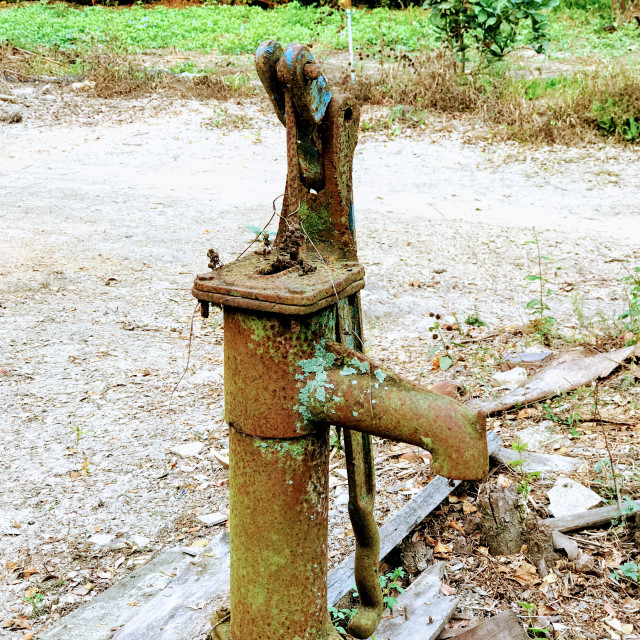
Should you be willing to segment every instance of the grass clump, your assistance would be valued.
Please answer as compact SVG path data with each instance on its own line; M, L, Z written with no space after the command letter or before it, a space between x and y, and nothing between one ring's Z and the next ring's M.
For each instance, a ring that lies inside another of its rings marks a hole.
M394 120L394 126L412 127L424 123L424 117L416 119L416 113L435 113L480 117L486 122L494 139L513 140L530 143L573 144L607 137L623 142L640 142L640 76L637 68L622 64L607 65L601 69L564 74L552 77L516 78L507 62L485 67L483 71L463 76L456 74L454 58L443 50L411 57L407 53L391 54L375 75L358 80L354 88L355 96L364 103L389 106L390 119Z

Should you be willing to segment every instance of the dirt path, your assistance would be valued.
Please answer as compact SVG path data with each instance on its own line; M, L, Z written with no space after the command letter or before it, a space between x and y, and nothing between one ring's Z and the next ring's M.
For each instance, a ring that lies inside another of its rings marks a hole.
M170 540L194 537L195 511L227 511L226 472L207 456L211 448L224 451L221 331L216 331L217 318L195 321L190 367L168 411L169 397L185 366L193 301L189 292L194 273L206 270L206 250L215 246L225 262L235 257L252 237L245 225L262 226L271 214L271 201L284 189L284 133L273 118L258 117L255 127L227 133L201 126L211 108L195 102L164 117L130 119L119 126L41 125L29 119L0 129L0 447L4 455L0 487L0 577L11 561L72 584L108 584L117 573L118 548L109 555L96 554L87 539L99 531L129 541L138 533L147 536L153 549ZM543 253L556 261L545 265L553 287L564 292L549 301L561 325L576 325L570 302L573 291L584 292L586 316L612 318L625 307L619 259L640 260L640 164L636 153L619 149L531 151L508 146L482 148L427 134L419 138L363 139L355 156L355 184L360 256L368 271L363 299L372 354L422 380L430 379L428 312L465 315L475 311L492 327L526 320L525 303L536 293L523 277L536 271L532 226L538 230ZM21 607L26 583L7 574L0 584L0 619L13 614L10 606ZM195 439L206 444L202 458L179 459L168 449ZM68 593L55 603L57 614L91 596ZM346 506L332 510L333 525L346 528ZM380 503L381 514L407 499L397 494ZM138 561L132 555L120 570Z

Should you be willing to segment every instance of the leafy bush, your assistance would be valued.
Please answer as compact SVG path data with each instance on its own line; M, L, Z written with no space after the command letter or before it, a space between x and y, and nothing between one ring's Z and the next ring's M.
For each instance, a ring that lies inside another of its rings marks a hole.
M532 44L537 52L546 50L546 41L547 19L543 12L555 6L559 0L426 0L423 6L432 10L430 20L442 40L455 54L460 66L460 71L464 72L468 49L475 50L487 61L501 58L514 48L520 27L529 20L531 28L527 44Z

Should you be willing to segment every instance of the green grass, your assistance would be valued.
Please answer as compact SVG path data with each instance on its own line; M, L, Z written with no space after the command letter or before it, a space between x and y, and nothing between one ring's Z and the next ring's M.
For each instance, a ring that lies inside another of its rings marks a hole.
M130 8L78 7L40 2L16 4L0 12L0 42L8 42L27 49L41 48L83 51L100 44L107 45L117 41L123 52L132 53L168 48L180 51L215 52L226 54L253 53L261 40L274 37L285 43L295 41L320 45L334 49L347 48L345 13L328 8L301 6L295 2L267 11L254 6L208 5L183 9L147 8L141 5ZM593 56L615 58L640 50L640 30L632 23L612 34L603 31L612 21L609 4L603 0L563 0L550 16L550 55L554 58ZM431 50L438 46L426 11L416 7L403 10L378 9L356 11L353 24L355 43L362 51L376 53L382 40L386 49L404 49L410 52Z
M631 54L640 52L640 32L635 22L626 24L614 33L605 32L605 27L614 23L609 9L597 8L597 6L589 11L574 9L558 11L554 11L550 17L549 44L549 53L551 58L559 59L573 57L580 57L617 58Z
M38 48L84 49L116 40L125 51L133 53L172 47L180 51L217 52L224 54L253 53L262 40L274 37L285 43L295 41L320 44L335 49L347 48L345 13L325 8L304 7L293 3L268 11L252 6L213 5L180 9L134 7L123 9L96 7L72 8L62 4L26 3L0 12L0 40L28 49ZM435 40L428 22L428 13L420 9L401 11L378 9L371 11L358 11L354 23L354 39L363 49L378 47L382 37L387 47L402 47L410 51L434 48Z

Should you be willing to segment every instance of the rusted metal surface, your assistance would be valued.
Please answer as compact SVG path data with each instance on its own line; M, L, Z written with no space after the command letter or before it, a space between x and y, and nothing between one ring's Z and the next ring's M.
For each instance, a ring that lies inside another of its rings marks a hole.
M386 371L365 356L336 343L325 342L322 349L334 358L321 377L324 388L332 390L324 401L311 393L306 407L313 419L377 436L418 446L430 452L432 456L431 465L435 474L458 480L479 480L488 473L488 454L486 438L486 421L483 415L475 413L456 400L427 390Z
M196 277L192 293L200 300L231 306L283 313L304 314L335 304L337 299L353 294L364 286L364 268L358 263L353 232L352 162L357 139L360 109L352 97L331 93L318 66L304 46L292 45L285 51L274 41L261 44L256 57L259 75L287 131L287 179L277 235L271 252L267 255L260 251ZM281 255L289 237L298 231L304 240L298 259ZM278 265L291 265L282 271Z
M384 606L382 593L379 580L380 536L374 516L375 490L375 470L371 436L344 428L343 432L349 493L349 514L356 541L356 548L354 564L354 575L359 596L359 606L348 626L348 633L357 638L367 638L373 634L381 619ZM364 350L364 341L360 294L341 299L337 306L337 337L340 344L353 348L360 353Z
M384 608L378 579L379 533L374 519L375 481L371 434L413 444L431 451L433 472L456 479L480 479L489 468L484 419L454 400L424 390L381 369L364 355L359 291L364 285L364 270L357 260L352 190L352 163L357 137L360 109L351 97L333 93L307 47L291 44L286 50L273 40L261 44L256 55L257 72L287 133L287 179L275 242L227 265L210 262L211 271L197 277L192 291L205 308L211 302L224 305L225 416L230 428L231 614L229 632L231 640L338 640L327 614L328 433L331 424L343 428L349 485L349 511L356 540L355 577L362 605L347 629L354 638L367 638L374 633ZM227 625L216 626L218 636Z
M231 605L231 635L234 640L321 640L339 637L330 624L327 611L326 577L327 573L328 507L328 432L325 428L304 437L288 439L259 438L242 434L230 428L230 456L233 461L230 472Z
M336 303L334 288L339 291L341 296L351 295L364 287L364 268L358 262L335 259L330 254L322 257L315 254L307 253L306 259L317 269L313 272L301 276L298 269L293 267L275 274L265 276L260 273L275 261L272 257L256 253L243 259L230 263L213 272L208 272L198 276L193 294L199 299L222 305L292 314L307 314Z
M278 314L270 314L225 307L224 324L225 417L229 425L242 433L267 438L291 438L316 431L316 426L303 418L301 411L299 395L304 373L299 363L312 362L304 366L314 368L315 345L335 335L335 312L332 308L296 319Z

